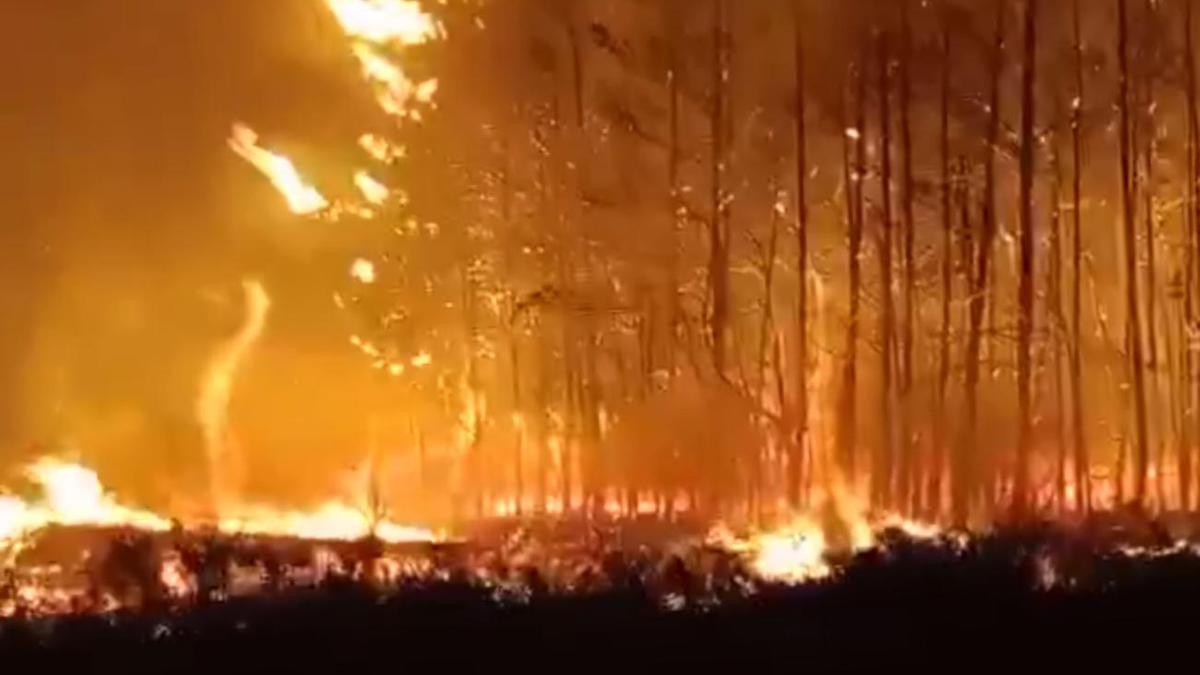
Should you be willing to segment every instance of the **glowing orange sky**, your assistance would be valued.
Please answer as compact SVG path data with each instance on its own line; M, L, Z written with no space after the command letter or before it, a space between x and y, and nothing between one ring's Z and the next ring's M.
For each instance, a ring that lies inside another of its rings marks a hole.
M325 408L347 412L336 397L282 392L280 386L311 392L304 384L318 372L352 391L369 385L360 358L345 347L345 331L329 299L332 280L344 278L346 253L369 246L371 231L299 227L269 186L225 147L231 121L243 120L304 164L321 184L350 191L356 139L376 113L336 24L320 5L306 0L224 0L149 2L134 0L79 0L71 2L12 2L0 4L0 57L10 66L0 70L0 143L6 149L0 175L4 219L0 237L0 467L28 454L25 443L84 427L101 430L86 450L117 466L149 461L185 465L200 448L190 427L197 374L214 344L240 321L240 282L247 273L261 277L277 302L260 367L275 370L271 383L249 371L244 397L250 407L259 396L264 417L320 415ZM322 434L358 445L364 423L355 417ZM257 440L296 451L321 439L267 436ZM138 449L157 448L148 460ZM280 384L280 363L290 363Z

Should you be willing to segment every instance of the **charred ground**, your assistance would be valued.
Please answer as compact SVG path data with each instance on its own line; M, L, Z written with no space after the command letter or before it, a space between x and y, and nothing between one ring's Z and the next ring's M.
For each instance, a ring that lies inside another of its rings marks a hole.
M1189 545L1146 540L1122 544L1049 525L962 539L915 540L895 531L882 533L877 548L832 562L838 571L828 579L795 587L758 582L736 557L712 550L638 546L625 550L611 542L584 551L561 549L556 564L541 569L506 560L495 551L453 546L422 553L435 564L425 575L382 584L362 573L369 558L380 554L369 546L346 548L346 572L329 574L313 587L281 584L251 595L226 599L217 585L197 599L153 602L138 610L10 620L0 624L0 652L7 663L37 664L47 672L376 672L430 665L457 671L568 668L587 671L644 670L690 666L792 668L822 672L918 666L936 669L1107 665L1124 658L1154 658L1185 646L1200 606L1200 556Z

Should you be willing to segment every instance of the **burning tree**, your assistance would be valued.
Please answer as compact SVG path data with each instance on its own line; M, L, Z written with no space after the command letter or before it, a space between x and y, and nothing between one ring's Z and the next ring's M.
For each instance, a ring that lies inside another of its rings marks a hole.
M268 178L297 217L389 231L388 246L347 256L345 283L332 293L347 318L348 345L364 355L393 402L372 415L379 440L364 461L373 511L392 494L414 492L427 516L438 519L560 513L675 516L680 512L758 520L864 498L870 509L971 523L1009 513L1020 521L1050 508L1081 513L1130 501L1142 509L1190 509L1195 501L1193 325L1197 251L1195 77L1190 3L1117 0L1101 13L1027 0L821 3L517 1L431 5L408 0L326 0L323 5L378 106L379 124L360 137L361 165L348 179L355 196L317 185L245 123L234 124L229 148ZM203 409L210 446L218 450L241 342L214 365Z

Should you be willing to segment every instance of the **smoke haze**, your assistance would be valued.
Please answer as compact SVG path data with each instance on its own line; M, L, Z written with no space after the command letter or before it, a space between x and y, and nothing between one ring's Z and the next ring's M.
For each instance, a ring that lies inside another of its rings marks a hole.
M194 416L198 382L212 350L236 331L243 315L241 279L259 277L275 301L269 328L233 392L232 417L245 445L254 445L260 489L292 483L301 491L321 478L307 463L323 456L334 469L363 448L369 373L345 344L346 326L329 299L330 279L344 276L346 252L370 247L368 230L330 229L291 218L267 184L227 149L225 140L234 119L252 123L265 139L306 163L325 184L349 191L347 154L372 113L336 27L318 3L295 1L75 0L7 3L0 7L0 56L7 65L0 74L0 146L6 148L0 182L4 221L0 231L0 466L7 469L42 451L75 452L98 465L117 489L157 502L197 492L205 485L203 440ZM330 115L329 99L342 102Z

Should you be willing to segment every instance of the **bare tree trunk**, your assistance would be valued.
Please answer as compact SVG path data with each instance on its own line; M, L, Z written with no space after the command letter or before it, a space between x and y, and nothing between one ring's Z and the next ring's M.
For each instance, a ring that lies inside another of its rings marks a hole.
M779 214L774 204L770 204L769 214L770 229L767 244L762 257L760 270L763 280L762 308L757 349L757 365L756 372L760 405L765 404L768 388L767 364L770 358L769 349L774 326L774 308L773 298L775 275L775 262L778 252ZM771 179L771 194L778 196L775 179Z
M775 271L781 218L773 200L770 206L770 231L761 271L763 279L762 311L757 355L758 405L766 410L768 393L768 363L771 359L772 338L775 333L774 294ZM752 493L755 522L761 522L763 498L766 483L763 470L764 449L755 447L748 450L751 458ZM794 507L798 500L799 473L792 466L789 470L789 503ZM780 193L775 179L771 179L771 195L777 199ZM784 403L781 399L780 404L781 410ZM791 493L794 485L795 494Z
M1197 292L1194 284L1200 283L1200 274L1196 268L1200 263L1200 115L1197 104L1195 57L1193 3L1184 1L1185 12L1184 29L1185 35L1184 58L1185 62L1188 138L1188 183L1186 191L1192 246L1189 251L1192 264L1189 266L1190 282L1185 286L1186 304L1185 314L1187 318L1189 332L1195 321ZM1179 484L1183 510L1192 509L1193 464L1193 449L1190 443L1181 447L1179 466ZM1197 384L1192 394L1192 405L1200 405L1200 377L1195 377L1194 369L1195 361L1185 339L1183 347L1185 356L1184 378L1193 377ZM1194 440L1200 439L1200 411L1192 410L1193 422L1198 426L1193 429Z
M598 350L594 318L588 317L585 321L585 339L583 352L584 366L581 393L583 428L584 437L581 446L581 465L583 469L583 494L588 506L589 517L598 517L603 511L605 500L605 490L609 484L607 467L600 449L602 431L600 418L603 396L603 392L598 374Z
M996 233L995 190L996 148L999 136L1000 120L1000 82L1003 68L1004 14L1004 0L995 0L995 34L991 52L989 112L986 135L984 200L981 237L975 254L976 258L969 303L970 324L967 343L965 384L966 416L965 429L956 458L958 464L953 493L953 513L955 525L965 525L969 516L970 501L979 485L979 452L977 447L978 405L978 389L982 332L993 245Z
M890 103L890 65L891 57L887 32L879 34L879 68L878 95L879 99L881 170L880 183L882 219L878 244L879 249L881 313L880 388L879 396L881 437L875 464L872 469L872 505L877 508L892 506L894 473L893 410L892 402L895 322L892 258L893 243L891 126Z
M552 460L550 455L549 430L549 422L546 411L550 403L551 371L547 366L547 355L551 353L551 341L548 336L541 339L543 343L540 348L542 355L539 359L539 384L536 395L537 413L535 419L536 428L537 456L538 454L536 479L537 491L535 509L540 516L549 513L549 479Z
M510 346L510 364L512 372L512 386L514 417L514 431L513 462L515 497L515 513L518 517L523 514L524 484L524 472L523 461L525 424L521 398L519 350L514 336Z
M668 74L669 148L667 168L668 172L670 220L671 228L667 291L668 311L668 333L666 362L668 367L668 377L672 382L678 373L679 365L677 350L681 329L685 320L680 303L679 271L682 245L680 233L685 222L680 172L682 154L681 145L680 101L681 95L681 46L679 4L674 0L668 4L670 11L668 19L670 69ZM669 470L667 476L662 476L658 486L662 492L660 514L669 519L674 517L675 496L680 486L674 483L677 472Z
M726 227L727 199L724 188L726 123L724 118L726 78L726 59L725 0L713 0L712 66L711 155L711 210L709 226L709 259L708 280L711 306L710 325L713 365L719 378L726 377L726 337L729 308L728 287L729 256Z
M956 187L959 210L958 274L966 295L970 295L974 286L974 268L976 260L976 240L972 218L974 207L971 190L972 167L965 157L960 156L958 162L959 167ZM963 313L960 321L965 326L970 326L970 304L969 296L963 306Z
M543 515L548 513L550 456L547 411L550 399L549 394L551 387L551 369L546 365L554 351L551 345L553 339L543 326L538 332L540 342L538 352L538 385L536 393L537 456L537 512ZM549 221L550 207L550 197L548 161L547 152L539 153L536 171L537 202L543 225L547 225ZM535 125L532 132L535 142L544 147L545 137L543 125Z
M479 337L478 319L476 310L477 298L477 282L472 265L472 258L468 258L467 266L462 269L464 318L466 323L467 343L467 385L471 402L471 440L469 458L471 469L471 481L475 499L475 514L477 518L483 518L487 516L486 502L488 490L488 483L483 450L483 419L481 383L479 377L476 351Z
M1053 369L1053 381L1055 401L1054 414L1056 449L1055 478L1055 508L1061 514L1067 510L1067 465L1068 459L1064 373L1063 352L1067 328L1062 306L1062 233L1061 182L1062 176L1058 133L1052 133L1049 139L1051 170L1051 223L1048 272L1047 325L1051 327L1049 339L1052 352L1050 362Z
M940 102L940 154L942 235L941 242L941 329L939 335L938 377L936 382L933 439L932 464L926 469L928 478L927 513L935 517L940 512L942 487L941 476L945 464L947 400L951 363L950 336L952 327L951 316L954 259L952 225L952 214L949 124L951 34L947 23L942 23L941 54L942 60Z
M1020 164L1020 262L1018 330L1018 370L1017 379L1019 410L1019 425L1016 472L1013 499L1013 515L1018 521L1024 518L1029 507L1030 454L1032 445L1033 421L1031 376L1032 372L1032 337L1034 318L1034 290L1035 240L1033 216L1034 137L1037 23L1038 0L1025 0L1024 59L1022 82L1022 114Z
M1073 0L1073 13L1075 96L1072 106L1071 124L1072 136L1072 215L1073 221L1072 252L1072 268L1070 366L1074 472L1076 487L1076 511L1083 513L1091 509L1090 463L1083 409L1082 343L1083 339L1081 304L1082 273L1082 114L1084 97L1083 58L1080 0Z
M796 164L795 213L797 236L797 312L796 361L797 385L795 419L796 433L791 445L791 455L788 473L788 496L790 505L795 509L800 503L801 475L808 433L808 291L808 210L806 188L808 169L806 129L807 102L806 97L804 21L803 4L798 3L795 9L794 39L795 47L794 71L795 81L795 124Z
M855 120L852 134L848 132L844 137L844 182L846 186L848 233L849 312L847 317L845 354L843 367L839 421L839 440L842 468L849 484L854 485L857 479L856 463L857 447L857 363L860 326L862 271L861 258L864 215L864 197L863 190L866 173L866 55L864 51L855 67ZM853 164L851 169L851 144L853 144Z
M1150 382L1148 394L1152 416L1148 423L1149 434L1155 449L1155 482L1156 502L1159 509L1163 508L1165 493L1163 478L1163 461L1165 454L1166 435L1163 427L1162 392L1162 376L1164 365L1160 362L1159 345L1159 316L1157 266L1157 221L1154 164L1156 160L1156 128L1154 78L1152 71L1146 71L1145 76L1145 99L1142 107L1146 117L1142 149L1146 261L1145 276L1146 321L1148 357L1147 367L1150 371ZM1148 11L1153 12L1153 6L1147 6Z
M960 348L964 362L964 371L970 370L966 355L969 353L973 306L971 301L977 285L975 268L977 264L976 224L972 220L976 205L973 200L971 185L972 168L967 159L959 157L959 176L957 185L959 213L959 251L958 262L961 291L965 299L959 321L967 337L967 343ZM964 462L961 454L964 448L962 443L966 429L966 425L959 425L958 430L959 436L956 440L960 443L952 447L950 482L952 506L955 487L960 481L960 468ZM968 372L964 372L964 392L966 387L966 376Z
M1118 16L1119 87L1118 106L1120 117L1120 163L1122 203L1122 222L1124 251L1129 362L1133 383L1135 430L1134 504L1144 508L1149 458L1144 366L1145 362L1141 325L1140 293L1138 292L1137 247L1133 193L1133 160L1130 137L1132 128L1129 106L1130 102L1129 84L1127 0L1117 0Z
M900 114L901 118L900 130L903 159L902 170L902 252L904 311L901 332L901 361L899 366L900 380L900 460L897 495L898 506L902 511L911 512L912 502L915 443L911 427L913 375L914 321L918 300L916 293L914 249L915 244L913 158L911 111L911 74L912 46L910 0L901 0Z
M598 492L603 478L600 474L601 458L599 454L600 426L599 416L601 391L597 379L596 330L594 318L585 312L580 320L570 319L580 331L572 337L572 350L576 358L574 375L578 448L577 448L582 506L586 514L594 516L603 505ZM583 218L585 210L580 175L582 165L586 156L585 149L588 129L585 102L585 70L581 40L575 18L568 13L565 18L571 58L574 141L571 150L575 160L569 167L573 186L570 205L577 226ZM579 255L586 270L587 254L586 249ZM569 507L569 502L564 504L564 510ZM565 5L569 13L571 5Z
M576 23L569 13L566 17L566 27L571 57L574 122L575 129L582 132L586 126L583 81L584 83L584 66L582 48Z
M787 399L784 381L786 379L783 353L784 347L784 331L777 326L772 337L772 360L777 399L780 403L781 407L786 406ZM796 488L797 498L795 508L803 508L806 502L806 494L804 488L805 476L804 453L802 448L798 449L791 447L792 456L799 464L787 468L788 473L795 473L797 484ZM774 480L778 478L780 469L779 463L784 458L776 457L775 462L768 465L774 473L774 478L768 473L767 480Z
M566 417L561 456L561 498L563 515L571 513L577 502L582 510L586 507L587 487L585 461L582 448L584 436L583 368L580 343L579 330L570 320L564 328L564 364L566 372L564 376Z
M575 463L573 449L578 433L578 373L576 351L576 332L572 313L564 310L561 315L560 331L563 390L563 431L559 456L559 489L562 515L567 515L571 510L573 501L572 472ZM563 241L559 245L556 263L556 287L567 294L573 285L570 271L573 266L571 244L574 240L569 228L571 224L566 218L566 189L552 206L552 212L562 233ZM560 146L564 137L560 101L556 92L551 105L551 129L559 130ZM566 179L558 173L562 171L560 163L556 168L556 185Z
M680 46L678 5L672 0L669 5L669 56L670 62L668 76L669 143L667 174L669 193L669 222L670 229L667 280L667 322L666 364L669 377L675 378L677 366L675 349L682 317L679 302L679 231L681 227L681 188L679 179L681 158L680 125Z
M508 327L509 357L512 383L512 416L514 436L513 459L515 502L515 515L522 516L522 503L524 495L523 453L524 435L524 411L522 407L520 362L519 355L519 334L517 330L515 312L516 300L513 292L508 292L510 321ZM500 176L500 213L502 225L506 227L511 226L513 193L511 178L509 145L506 138L502 144ZM511 260L506 256L504 261L505 271L511 273Z

